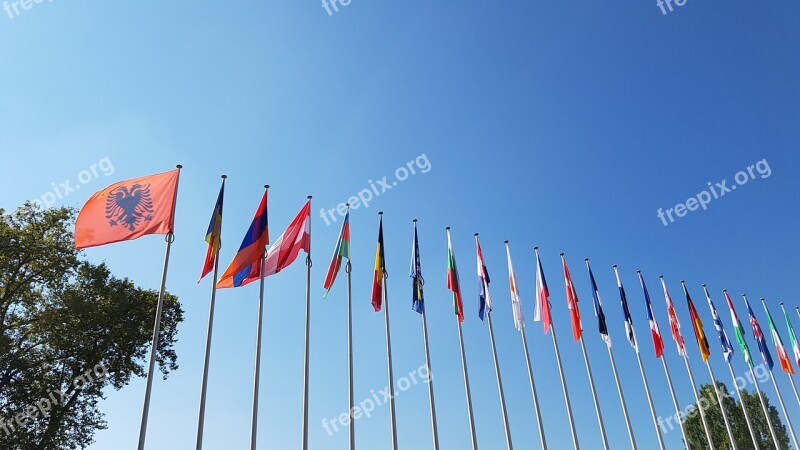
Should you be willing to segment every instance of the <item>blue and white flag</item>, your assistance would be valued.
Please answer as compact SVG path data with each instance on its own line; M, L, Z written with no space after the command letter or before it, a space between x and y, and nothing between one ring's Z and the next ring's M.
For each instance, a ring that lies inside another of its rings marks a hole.
M477 259L477 273L479 281L479 310L478 314L480 319L484 320L486 314L491 312L492 308L492 304L489 289L490 278L483 259L481 247L478 239L478 235L476 232L475 236Z
M626 337L633 348L638 352L639 351L631 316L625 291L618 273L617 267L615 264L614 269L619 292L624 319L624 325L626 332Z
M412 309L416 312L422 314L424 311L424 300L423 289L424 281L421 270L420 255L418 241L418 236L416 222L414 222L414 235L412 247L412 255L410 273L412 280Z
M602 303L598 288L587 258L585 260L590 279L593 299L594 310L595 314L598 319L598 329L601 336L608 346L611 347L611 339L609 335L605 317L602 307Z
M720 318L706 286L704 284L703 287L712 316L715 328L718 334L718 337L723 350L723 355L726 361L730 363L734 352L732 345L725 332Z

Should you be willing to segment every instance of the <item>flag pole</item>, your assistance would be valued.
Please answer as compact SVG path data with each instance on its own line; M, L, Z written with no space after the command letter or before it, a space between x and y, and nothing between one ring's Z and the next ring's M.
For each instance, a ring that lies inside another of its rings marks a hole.
M797 438L794 431L791 421L786 409L784 402L773 373L772 369L769 369L770 377L772 380L783 414L786 421L789 434L792 439L793 445L795 448L799 448ZM764 305L766 311L766 306L765 299L761 298L762 305Z
M508 450L513 450L513 445L512 443L507 411L503 387L497 355L491 318L491 310L487 314L487 321L493 357L496 375L501 406L503 417L504 430L505 430L507 446Z
M204 361L204 367L201 388L201 395L199 417L196 450L202 450L206 404L208 379L211 347L216 296L219 259L219 247L218 247L214 262L208 324L206 345ZM221 175L223 188L228 175Z
M775 448L780 448L778 439L772 421L770 417L769 410L767 406L759 386L758 382L754 381L754 385L756 390L766 419L768 424ZM751 376L753 380L757 380L754 371L752 364L752 361L748 361ZM747 304L746 294L742 294L743 299L744 298Z
M308 450L309 393L309 370L310 366L309 362L310 338L310 310L311 306L310 295L310 284L312 263L311 252L311 223L309 219L308 224L308 234L309 238L308 243L308 250L306 258L306 265L307 269L306 280L306 297L305 320L305 348L304 377L303 410L302 437L302 450ZM309 205L313 197L309 194L307 197Z
M423 333L423 341L425 353L425 358L428 375L428 386L429 404L431 419L433 446L433 450L439 450L438 423L437 425L435 402L432 373L430 359L426 313L425 307L423 303L421 318ZM417 219L413 219L416 236L417 223ZM424 281L420 278L420 283L424 284Z
M160 327L163 309L163 304L165 295L166 281L171 245L174 240L173 228L174 223L170 223L170 231L165 235L166 247L160 290L158 296L151 347L151 353L147 378L145 396L138 445L138 450L144 450L145 445L153 381L160 334ZM172 214L174 222L174 216L177 197L177 191L180 173L183 165L177 165L178 173L178 180L176 180L176 190L172 207Z
M735 374L731 363L728 361L728 367L732 377L733 383L737 392L744 415L754 446L755 450L760 450L758 439L753 428L749 414L740 390L737 383Z
M612 372L614 377L625 419L627 429L632 448L633 450L637 450L637 447L626 403L618 375L611 345L607 345L610 360L612 368Z
M352 268L349 256L345 269L347 275L348 307L348 366L349 396L349 412L350 416L349 431L349 450L355 450L355 433L353 412L354 410L354 388L353 365L353 350L352 327L352 293L351 274Z
M725 410L722 397L717 386L717 382L712 368L710 363L711 362L707 360L706 362L715 392L717 399L719 405L722 413L723 419L731 444L731 450L738 450L735 442L735 438L733 434L727 412Z
M531 365L526 336L525 329L523 326L520 330L526 362L532 393L535 411L537 419L537 426L541 440L542 450L547 450L547 446L538 398Z
M265 246L263 250L260 267L259 303L257 323L257 337L254 380L251 425L251 431L250 450L256 450L257 446L258 413L259 403L260 372L261 358L264 300L264 273L267 250ZM269 190L269 185L264 185L265 192Z
M790 382L799 406L800 404L800 395L798 395L798 391L795 384L793 379L792 374L786 374L789 376ZM788 316L785 309L783 301L782 303L781 301L780 306L785 317L788 322Z
M705 432L710 449L713 450L715 449L712 438L711 439L710 429L705 415L704 408L701 407L700 402L699 394L697 390L691 369L688 359L688 356L684 355L683 359L687 368L687 372L689 376L690 383L697 403L697 408L700 412L701 417L704 427Z
M393 376L393 368L391 346L390 325L388 299L388 273L384 266L383 274L384 315L386 339L388 370L388 385L390 396L389 400L390 406L391 431L392 435L392 450L397 450L396 412L394 394L395 396ZM382 210L378 216L383 216Z

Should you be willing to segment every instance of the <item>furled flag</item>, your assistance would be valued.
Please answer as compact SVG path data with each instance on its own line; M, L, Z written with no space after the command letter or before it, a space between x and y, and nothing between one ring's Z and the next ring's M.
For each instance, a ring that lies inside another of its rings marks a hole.
M727 336L717 311L706 285L703 285L704 292L710 309L719 340L723 350L723 355L726 361L730 363L734 350L731 343Z
M424 314L424 295L423 291L424 281L421 270L420 254L419 249L417 228L415 219L414 224L414 235L412 247L412 257L410 273L412 280L412 309L420 314Z
M800 367L800 343L797 338L793 329L790 319L782 305L781 304L784 315L792 347L794 355L795 361Z
M300 250L310 253L311 236L310 219L311 200L309 199L287 228L273 243L267 251L265 260L264 277L279 273L294 262L299 254Z
M561 256L565 280L567 302L570 315L573 333L573 337L576 342L580 340L582 336L582 327L578 305L578 297L568 269L564 254L562 252Z
M782 370L788 374L793 375L794 373L794 369L791 360L774 323L771 315L763 298L762 303L764 307L767 317L773 343L774 343Z
M552 325L552 320L549 299L549 291L538 251L538 247L535 247L535 251L537 262L536 287L537 297L534 316L534 321L543 321L544 333L547 334Z
M647 315L655 350L656 357L659 358L663 355L664 345L663 339L654 315L650 296L642 275L640 271L637 271L638 277L643 290L646 303Z
M616 279L620 296L624 319L624 325L626 332L626 336L630 344L638 354L639 351L631 316L627 300L626 294L617 269L616 264L614 267Z
M230 288L243 286L260 278L261 262L265 254L266 247L269 242L267 204L268 194L266 189L252 221L233 260L217 282L217 288Z
M477 232L475 235L477 260L477 272L479 283L479 310L478 314L480 319L484 321L485 314L492 312L492 303L489 291L489 286L490 280L487 268L483 259L481 247L478 238Z
M221 232L224 194L225 181L223 175L223 181L207 231L205 240L208 244L208 248L200 278L198 283L209 273L213 270L214 264L218 256L221 243Z
M674 305L665 283L663 276L660 277L660 278L664 293L670 326L672 336L677 346L679 354L684 357L687 357L684 339L680 330L680 324L675 310Z
M710 352L709 346L701 320L692 300L687 288L686 287L685 282L682 281L682 285L686 298L694 331L703 362L707 362Z
M334 252L323 286L325 292L322 299L326 298L332 287L339 272L343 258L347 258L349 263L350 257L350 237L349 214L349 207L348 207L337 242Z
M512 304L512 309L515 327L518 331L522 331L525 326L525 321L521 303L521 299L517 285L517 283L509 248L508 241L505 241L507 256L509 278L509 282Z
M749 319L753 332L754 337L757 342L759 350L761 354L763 362L768 366L769 370L773 370L774 364L761 328L745 295L743 297L748 311Z
M93 194L81 209L76 220L74 234L74 248L81 249L128 240L133 240L145 235L154 234L168 234L173 231L174 215L180 168L168 172L122 181Z
M604 311L603 313L602 303L598 288L587 258L585 260L589 275L592 290L594 310L595 314L598 319L598 328L602 338L608 346L611 346L611 340L608 331Z
M750 367L753 367L753 361L745 337L743 328L734 307L727 290L723 290L728 304L735 333L736 339L745 360Z
M372 302L375 312L379 312L381 310L383 297L382 288L385 270L384 247L382 221L382 213L380 213L379 232L377 245L372 288Z
M450 231L448 226L447 230L448 252L447 288L453 292L454 311L458 318L459 322L464 322L463 304L458 273L450 236Z

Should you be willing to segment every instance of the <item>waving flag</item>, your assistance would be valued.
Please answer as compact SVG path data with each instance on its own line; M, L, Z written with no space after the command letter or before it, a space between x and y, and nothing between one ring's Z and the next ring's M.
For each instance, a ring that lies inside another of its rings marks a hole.
M287 228L271 246L267 252L264 270L264 276L270 276L278 273L293 263L296 259L300 250L304 250L308 254L310 250L311 237L310 232L310 213L311 201L309 199Z
M762 331L759 324L747 299L743 294L744 301L747 307L750 322L753 332L754 337L757 342L764 364L768 366L769 370L773 370L774 364Z
M795 362L800 366L800 345L794 331L790 320L782 303L781 306L784 314L785 320L790 338L791 345L794 353Z
M660 278L665 297L672 336L677 346L679 354L684 357L687 357L684 339L680 330L680 324L675 310L674 305L665 283L663 276Z
M447 227L448 255L447 284L447 288L453 292L454 311L458 318L459 322L464 322L464 317L462 295L460 289L460 283L455 258L452 246L449 227Z
M743 328L734 307L727 290L722 290L725 296L728 304L735 333L736 339L745 360L750 367L753 367L753 361L746 342Z
M602 338L608 346L611 346L611 340L608 331L605 317L602 306L602 302L596 282L589 264L588 257L585 260L590 280L592 290L594 309L595 314L598 319L598 328Z
M385 270L384 245L382 223L382 212L380 215L379 230L374 271L372 290L372 302L375 312L380 312L382 305L382 287L384 278Z
M535 247L535 251L537 262L536 289L537 293L537 299L534 316L534 321L543 321L544 333L547 334L552 325L552 321L549 300L549 292L538 251L538 247Z
M223 181L207 231L205 240L208 244L208 248L203 267L198 283L209 273L213 270L214 264L218 256L221 243L221 233L225 178L223 175Z
M478 239L478 235L476 232L475 236L477 260L477 273L479 281L479 310L478 314L480 319L483 320L486 313L490 313L492 309L492 303L489 288L490 278L483 258L480 244Z
M656 357L659 358L663 355L664 345L663 339L654 315L650 297L642 275L640 271L637 271L638 277L643 290L646 304L647 315L655 350Z
M81 249L128 240L133 240L145 235L154 234L167 234L173 232L174 213L180 169L176 169L165 173L121 181L93 194L81 209L76 220L74 234L74 248Z
M418 313L422 314L424 311L424 298L423 289L424 281L421 270L420 254L419 249L417 228L415 219L414 224L414 236L412 246L412 258L410 274L412 281L412 309Z
M217 288L230 288L243 286L259 278L261 269L261 261L265 253L267 244L269 243L268 228L267 201L268 196L266 189L254 217L236 255L217 283Z
M322 299L326 298L332 287L339 272L343 258L347 258L349 263L350 257L350 237L349 214L349 205L348 210L345 216L330 265L323 286L325 292Z
M701 320L684 282L682 280L682 285L687 301L694 332L695 334L701 356L704 362L707 362L710 352L709 346Z
M773 343L774 343L782 370L788 374L793 375L794 373L794 369L787 351L784 346L781 338L773 321L772 317L763 298L762 303L764 307L767 317Z
M639 351L634 329L625 291L618 272L617 266L613 265L619 292L624 319L624 325L626 333L626 336L630 344L638 354Z
M508 241L505 241L509 276L509 282L512 304L512 309L515 327L519 332L526 326L521 304L521 299L517 285L517 283L509 248Z
M725 331L715 306L711 299L710 294L705 284L703 286L704 291L712 316L719 340L723 350L723 355L726 361L730 363L734 350Z
M564 254L561 253L562 262L565 280L567 302L570 315L573 333L573 337L576 342L582 338L582 327L578 305L578 297L568 269Z

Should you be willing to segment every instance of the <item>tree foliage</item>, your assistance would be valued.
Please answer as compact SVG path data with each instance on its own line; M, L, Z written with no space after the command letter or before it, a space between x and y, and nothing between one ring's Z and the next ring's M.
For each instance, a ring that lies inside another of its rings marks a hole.
M12 450L44 450L85 448L93 442L94 433L107 427L99 407L105 388L121 389L135 377L146 376L146 363L159 292L138 287L132 281L114 277L105 264L96 265L83 260L73 246L72 226L76 211L65 208L43 210L28 202L12 214L0 209L0 421L0 448ZM183 312L176 296L166 294L158 354L159 368L164 377L177 368L177 356L174 349L178 325L183 319ZM51 404L47 409L45 399Z

